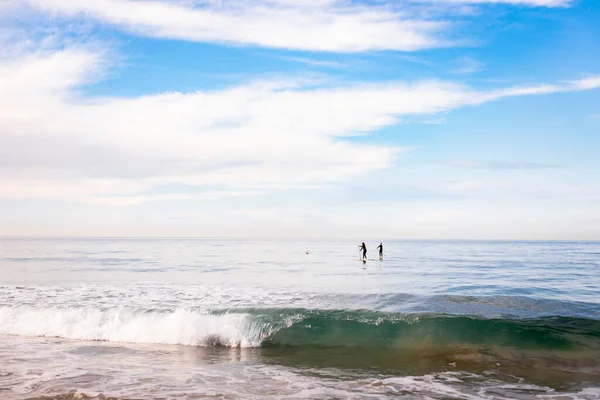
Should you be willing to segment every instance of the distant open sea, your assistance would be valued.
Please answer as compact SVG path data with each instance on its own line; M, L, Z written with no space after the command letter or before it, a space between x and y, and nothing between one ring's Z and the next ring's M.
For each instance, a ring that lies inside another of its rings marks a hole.
M600 242L383 241L385 258L380 261L375 248L380 242L367 241L369 261L358 261L358 240L106 239L4 239L0 239L0 399L83 398L103 396L121 399L519 399L600 399Z

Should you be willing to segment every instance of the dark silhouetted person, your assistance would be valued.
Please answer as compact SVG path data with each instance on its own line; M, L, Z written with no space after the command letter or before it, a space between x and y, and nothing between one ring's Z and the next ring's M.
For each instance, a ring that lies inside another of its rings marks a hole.
M362 259L364 262L367 258L367 250L366 246L364 242L362 242L362 245L360 247L360 251L362 251Z
M380 244L377 248L379 251L379 258L382 259L383 259L383 247L381 242Z

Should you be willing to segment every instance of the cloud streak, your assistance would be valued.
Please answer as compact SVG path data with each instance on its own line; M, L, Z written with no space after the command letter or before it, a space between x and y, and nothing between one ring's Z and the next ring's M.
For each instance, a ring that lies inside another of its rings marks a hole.
M300 57L282 57L282 60L304 64L308 67L316 67L336 69L348 69L350 64L345 64L341 62L334 61L322 60L312 58Z
M423 13L418 10L435 2L429 0L401 3L386 1L377 4L338 0L300 1L270 0L253 0L209 1L195 2L176 0L24 0L6 7L8 11L31 10L55 17L73 20L83 17L87 20L110 25L131 33L142 36L202 42L314 51L349 53L377 50L413 51L453 45L459 42L448 38L452 26L444 13ZM442 3L480 5L499 3L535 7L565 7L570 4L570 0L443 0Z
M489 5L492 4L503 4L523 6L536 7L567 7L572 4L573 0L440 0L440 2L455 4ZM431 2L431 0L422 0L423 3L427 2Z
M462 160L446 161L444 165L461 168L476 169L481 169L495 171L524 170L538 170L564 168L558 165L532 162L520 162L498 161L484 161Z
M259 46L273 48L338 52L358 52L368 50L398 50L409 51L437 47L444 44L437 36L448 25L443 22L412 18L386 7L376 7L336 1L305 2L269 1L251 1L205 2L195 8L188 2L170 1L92 0L24 0L26 4L36 10L67 18L76 18L81 16L118 27L138 35L203 42L212 42Z

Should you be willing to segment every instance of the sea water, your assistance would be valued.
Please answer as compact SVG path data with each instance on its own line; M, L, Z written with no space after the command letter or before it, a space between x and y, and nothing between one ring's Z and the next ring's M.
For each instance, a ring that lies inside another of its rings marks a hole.
M55 398L68 399L104 396L125 399L264 399L343 398L362 399L600 399L600 242L384 241L384 258L380 261L375 248L380 241L367 241L369 261L359 261L358 240L108 239L0 239L0 399Z

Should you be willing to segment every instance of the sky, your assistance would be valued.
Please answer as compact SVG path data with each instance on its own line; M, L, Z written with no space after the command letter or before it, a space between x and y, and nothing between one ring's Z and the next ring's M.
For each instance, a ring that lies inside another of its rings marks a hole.
M41 0L0 0L0 236L270 237L369 238L551 240L600 240L600 2L591 0Z

